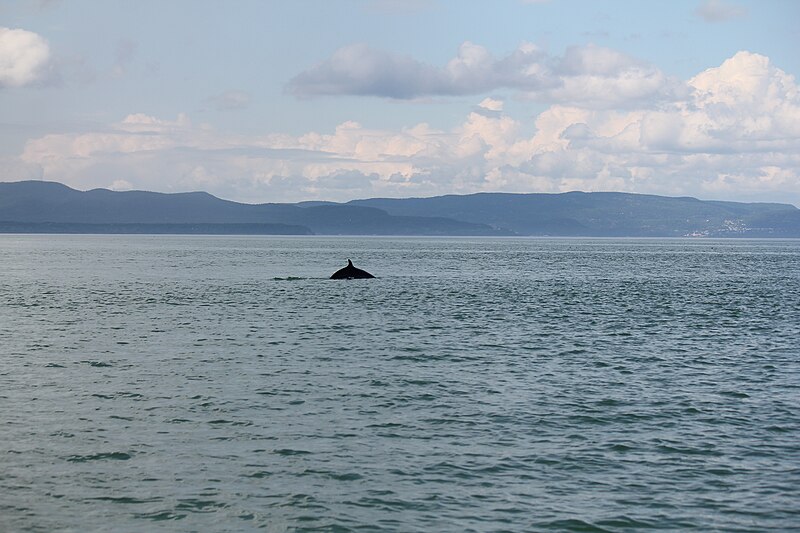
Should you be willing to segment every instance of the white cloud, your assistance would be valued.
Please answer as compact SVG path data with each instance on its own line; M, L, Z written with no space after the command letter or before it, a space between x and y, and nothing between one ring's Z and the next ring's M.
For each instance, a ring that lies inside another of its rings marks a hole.
M489 111L494 111L498 112L503 110L504 102L501 100L488 97L481 101L478 105L478 107L485 109Z
M109 187L109 189L117 191L124 191L132 189L132 185L125 180L118 179L120 180L114 180Z
M0 26L0 87L21 87L42 81L46 78L50 65L51 56L49 46L46 40L36 33L20 29L12 29Z
M435 94L441 93L445 88L439 72L432 67L407 57L394 56L385 52L374 50L363 44L356 44L341 48L334 53L331 58L296 76L289 84L289 90L299 97L308 97L320 95L352 94L359 95L379 95L401 99L414 98L431 92L430 86Z
M501 89L511 89L531 98L551 103L568 103L587 106L640 105L645 102L663 101L677 98L684 89L679 82L670 78L654 67L613 50L593 45L569 48L562 58L552 57L532 43L523 43L510 54L500 59L494 58L486 48L470 42L464 42L459 48L456 56L443 67L436 67L413 59L375 50L363 44L350 45L339 49L328 59L295 76L288 84L288 89L298 97L311 97L327 95L365 95L399 99L409 99L438 95L471 95Z
M555 70L559 81L541 90L529 91L526 95L530 98L548 102L561 103L590 108L625 108L648 107L657 103L675 101L685 96L687 91L686 85L681 81L670 78L656 68L617 51L590 44L583 47L570 47L556 65Z
M128 115L120 122L112 126L116 129L129 132L148 133L159 133L183 131L191 128L191 122L186 114L180 113L175 121L160 119L140 113Z
M25 162L22 158L10 156L0 156L0 181L15 181L38 180L43 179L43 169L41 165L36 162Z
M800 203L800 90L795 79L758 54L741 51L717 67L708 69L688 80L681 100L646 107L614 109L554 104L535 116L535 134L528 135L525 120L504 113L501 100L486 97L452 130L440 130L423 123L400 130L371 129L354 122L344 122L331 132L311 132L298 136L279 134L248 136L224 134L180 114L174 121L134 113L100 132L48 135L28 142L17 166L29 173L39 171L42 177L82 188L104 186L170 191L203 189L225 198L252 202L321 199L343 200L374 196L414 196L485 191L547 192L608 190L746 200L776 200ZM592 67L597 74L629 69L626 59L610 56ZM463 62L483 61L481 54L465 53Z
M615 50L591 44L587 46L570 46L566 51L559 64L559 70L563 75L578 76L590 75L601 76L618 76L631 69L636 69L646 67L645 63Z
M745 16L747 12L745 8L734 4L727 3L722 0L706 0L696 9L695 14L707 22L720 22L740 17Z

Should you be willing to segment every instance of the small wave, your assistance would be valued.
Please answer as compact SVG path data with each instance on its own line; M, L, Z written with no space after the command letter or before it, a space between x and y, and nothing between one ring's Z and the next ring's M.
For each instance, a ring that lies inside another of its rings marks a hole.
M203 500L191 498L189 499L180 500L175 509L198 513L206 513L213 512L217 509L227 507L227 504L213 500Z
M249 421L240 421L224 419L216 419L214 420L208 421L208 424L217 425L222 425L243 426L249 426L253 423Z
M358 480L363 479L363 475L356 473L330 473L329 476L332 479L339 481L354 481Z
M782 433L791 432L795 430L786 427L773 425L765 428L766 431Z
M106 501L114 503L123 504L136 504L151 503L159 500L156 498L145 498L123 497L101 496L97 497L91 498L91 500L102 501Z
M598 526L613 528L612 529L613 531L634 529L638 530L645 529L652 529L660 526L659 522L649 521L634 518L622 515L596 521ZM682 523L681 527L687 527L687 523Z
M611 531L579 519L564 519L547 522L542 522L535 524L537 530L554 530L575 532L590 533L611 533Z
M273 475L272 472L262 470L250 474L246 474L245 477L259 479L268 477Z
M273 451L273 453L284 456L293 456L310 455L313 453L308 451L284 448L282 449L277 449Z
M128 460L132 458L131 454L123 452L108 452L104 453L100 453L84 455L70 455L66 460L70 462L85 462L99 460Z
M720 395L730 397L732 398L743 399L751 397L746 393L738 391L723 391L719 393Z
M657 448L660 452L669 454L688 455L711 456L717 457L722 455L722 453L713 449L706 449L692 448L683 446L659 445Z
M633 447L623 444L619 443L611 445L608 449L612 451L620 453L625 453L633 450Z
M110 363L105 362L101 361L85 360L80 361L81 364L87 364L93 367L111 367L114 366Z
M188 515L181 513L176 513L171 510L162 510L146 513L141 513L133 515L137 518L146 519L156 521L169 521L180 520L186 517Z

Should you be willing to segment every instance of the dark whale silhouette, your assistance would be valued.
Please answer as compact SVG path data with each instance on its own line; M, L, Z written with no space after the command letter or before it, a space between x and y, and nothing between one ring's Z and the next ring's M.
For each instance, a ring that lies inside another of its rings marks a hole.
M348 265L331 275L330 279L361 279L374 278L375 276L361 269L354 267L350 259L348 259Z

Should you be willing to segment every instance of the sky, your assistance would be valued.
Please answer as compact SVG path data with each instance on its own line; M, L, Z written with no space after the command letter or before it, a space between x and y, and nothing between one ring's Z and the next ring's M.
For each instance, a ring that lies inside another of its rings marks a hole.
M98 188L176 192L204 190L223 198L250 203L504 192L618 191L724 200L800 203L800 3L793 0L261 0L0 0L0 181L49 180L83 190Z

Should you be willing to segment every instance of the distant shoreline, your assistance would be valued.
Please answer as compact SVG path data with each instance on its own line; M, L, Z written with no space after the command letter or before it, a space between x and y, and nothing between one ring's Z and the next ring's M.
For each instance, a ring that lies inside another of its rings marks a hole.
M303 202L299 204L243 204L221 199L203 192L165 194L139 191L118 192L101 189L82 192L54 182L28 181L24 182L0 182L0 233L107 234L305 235L456 236L651 237L722 238L800 238L800 210L789 204L704 201L688 197L669 197L612 192L530 193L526 194L486 193L403 199L379 198L356 200L341 204L326 202Z
M133 223L109 224L73 223L37 223L15 222L0 222L0 234L85 234L94 235L98 234L141 235L289 235L297 236L306 235L313 235L310 229L301 226L267 223L230 223L216 224L202 223L194 224L190 223L162 224Z
M602 241L621 240L640 241L653 240L692 241L696 242L713 241L779 240L800 241L800 237L783 235L722 235L698 236L694 235L672 236L655 235L649 236L567 235L424 235L402 234L325 234L303 233L284 233L260 231L238 231L232 228L223 228L215 230L198 228L191 231L178 231L166 229L148 231L148 228L139 228L135 230L123 231L116 227L102 228L94 228L86 230L58 228L53 225L35 230L11 229L0 223L0 236L58 236L62 235L77 236L142 236L163 237L198 236L261 237L294 237L327 239L346 238L371 239L426 239L430 240L445 239L466 240L470 239L493 240L576 240L591 240Z

